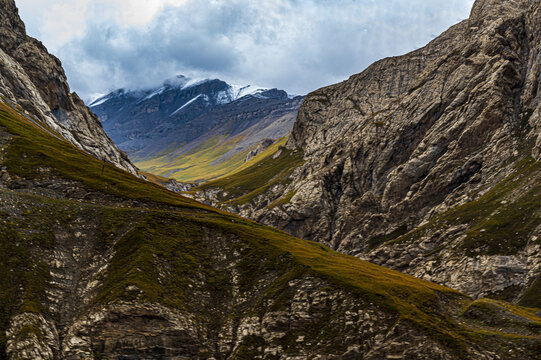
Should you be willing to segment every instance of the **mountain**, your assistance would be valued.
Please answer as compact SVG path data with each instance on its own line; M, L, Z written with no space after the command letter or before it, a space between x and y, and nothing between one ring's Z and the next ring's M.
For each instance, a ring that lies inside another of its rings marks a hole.
M120 89L97 99L89 105L102 121L104 128L121 149L125 150L141 169L158 175L183 181L202 181L222 176L242 165L250 152L285 136L291 131L302 97L290 97L285 91L249 86L242 87L230 85L218 79L210 79L195 81L180 75L164 82L160 87L143 90L130 90Z
M536 309L524 308L491 299L475 300L456 291L333 251L315 242L297 239L283 232L210 207L184 197L142 179L82 151L42 119L25 114L27 110L6 98L0 98L0 358L6 359L269 359L304 358L335 359L522 359L539 357L541 320ZM4 18L18 19L14 2L0 0L3 35L11 34ZM20 91L29 93L36 87L26 81ZM75 139L88 129L72 128ZM95 149L104 138L97 135Z
M240 173L202 185L193 191L194 197L267 224L275 226L301 238L316 240L342 252L454 288L475 297L494 296L529 306L541 306L541 143L539 96L541 27L541 4L537 1L477 0L469 18L454 26L423 48L402 56L384 59L344 82L317 90L306 96L287 144Z
M5 359L269 359L292 358L353 359L411 358L418 359L518 359L533 358L539 355L541 319L537 311L490 299L476 300L453 290L335 252L317 243L298 239L277 230L201 204L143 180L80 151L49 129L40 127L2 100L0 104L0 138L2 142L2 164L0 187L0 352Z
M109 162L132 173L137 173L135 168L124 152L120 151L103 130L99 119L86 107L81 99L75 93L71 93L64 72L58 59L48 53L42 43L26 35L24 23L20 19L14 2L9 0L1 0L0 25L0 95L5 102L9 103L12 107L23 110L25 115L32 121L42 122L79 148L93 155L99 159Z

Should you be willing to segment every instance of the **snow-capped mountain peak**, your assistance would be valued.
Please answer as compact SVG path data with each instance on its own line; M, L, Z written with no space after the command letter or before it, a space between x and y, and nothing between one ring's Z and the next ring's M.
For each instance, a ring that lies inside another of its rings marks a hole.
M183 75L178 75L164 81L159 87L135 90L119 89L108 94L96 97L88 103L90 107L96 107L102 105L110 100L124 96L128 96L133 99L139 104L170 91L182 91L211 82L222 82L221 88L212 93L205 94L209 99L212 98L216 104L224 105L250 95L259 97L261 93L270 90L261 86L247 85L241 86L228 84L218 79L205 78L205 79L190 78Z
M178 75L168 79L163 82L163 87L174 88L182 90L203 84L208 82L215 81L219 81L219 79L215 79L205 78L204 79L198 78L190 78L183 75Z
M268 90L267 88L249 85L245 86L231 85L227 85L230 87L226 91L222 91L217 94L216 99L217 103L222 104L226 104L237 100L243 97L250 95L255 95L259 94Z
M268 90L270 89L258 86L249 85L245 86L231 85L231 88L233 92L234 100L236 100L248 95L254 95Z

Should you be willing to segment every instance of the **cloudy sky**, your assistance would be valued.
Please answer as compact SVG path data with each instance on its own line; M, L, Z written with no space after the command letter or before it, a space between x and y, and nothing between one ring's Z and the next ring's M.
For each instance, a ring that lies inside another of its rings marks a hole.
M371 63L383 57L402 54L422 46L453 24L468 17L474 0L184 0L16 0L29 34L39 39L63 62L71 87L86 99L121 87L142 88L160 84L165 79L177 74L183 74L196 78L217 77L238 85L251 84L268 87L278 87L295 94L303 94L320 87L340 81L362 70Z

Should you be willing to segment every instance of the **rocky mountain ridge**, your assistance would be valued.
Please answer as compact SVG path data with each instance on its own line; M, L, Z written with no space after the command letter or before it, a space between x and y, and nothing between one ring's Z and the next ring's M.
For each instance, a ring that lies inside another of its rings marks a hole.
M540 173L539 164L541 142L539 102L541 10L539 1L477 0L470 18L454 26L423 48L406 55L382 60L344 82L317 90L306 97L285 148L265 161L266 174L255 167L236 177L236 190L219 181L203 185L191 194L196 198L284 230L299 237L318 241L340 251L449 286L474 296L492 295L534 306L540 306L541 266ZM240 177L249 175L257 179L258 187L242 187ZM295 166L283 171L287 155Z
M125 170L135 174L137 170L130 161L125 153L119 150L104 131L98 118L88 109L80 98L75 93L71 93L63 70L60 61L55 57L49 54L41 42L26 35L25 27L19 16L14 0L1 0L0 4L1 8L0 15L0 96L15 108L24 110L25 114L48 127L81 149L104 161L107 161Z

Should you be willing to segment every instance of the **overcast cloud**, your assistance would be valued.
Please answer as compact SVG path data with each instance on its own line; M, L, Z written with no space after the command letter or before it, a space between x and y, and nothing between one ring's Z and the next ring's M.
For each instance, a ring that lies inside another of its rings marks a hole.
M217 77L236 84L253 84L284 89L291 93L303 94L329 84L335 83L363 70L371 63L383 57L403 54L422 46L453 24L468 17L473 0L237 0L69 0L16 0L30 35L38 38L63 62L71 87L85 98L121 87L140 88L155 85L177 74L183 74L193 77Z

